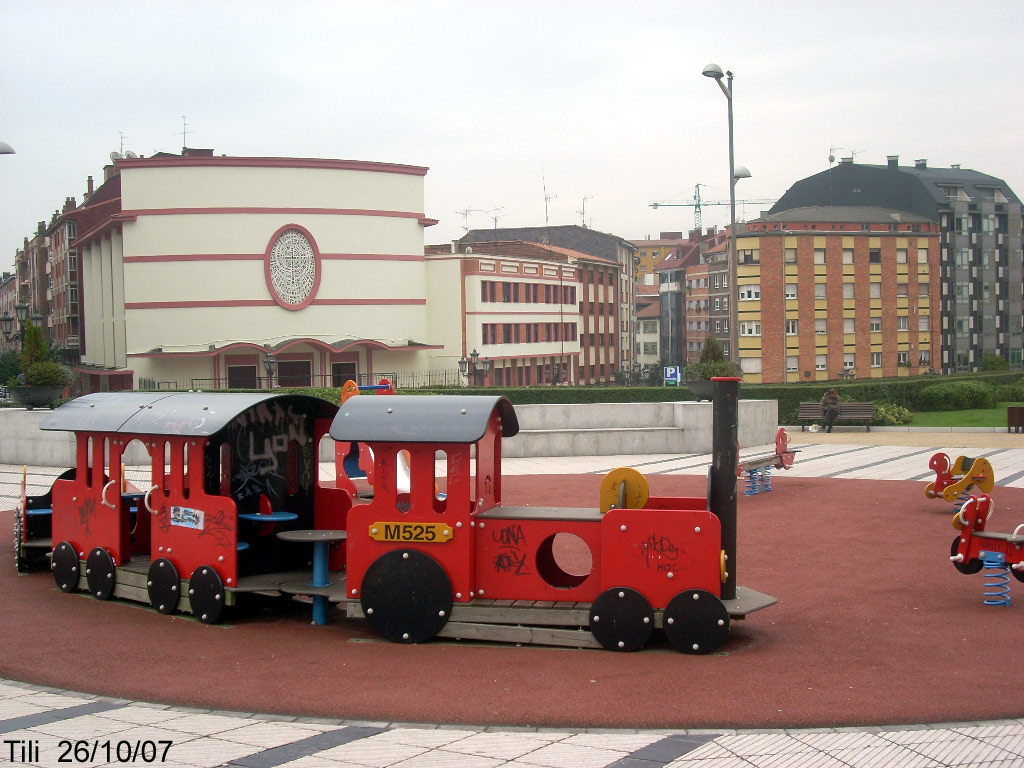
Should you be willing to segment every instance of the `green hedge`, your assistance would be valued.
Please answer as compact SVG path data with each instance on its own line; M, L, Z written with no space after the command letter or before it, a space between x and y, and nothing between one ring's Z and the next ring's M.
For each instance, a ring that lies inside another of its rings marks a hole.
M921 393L925 388L957 382L979 382L989 385L996 394L1024 387L1024 378L1020 371L993 373L975 373L944 376L925 376L884 379L862 379L845 382L826 381L796 384L741 384L740 395L741 399L773 399L779 402L779 424L797 424L798 403L809 401L817 402L828 388L835 385L844 401L868 401L876 404L891 403L915 411L924 410L925 403ZM531 387L444 387L398 390L401 395L430 395L445 394L506 396L513 404L561 404L605 402L659 402L695 399L686 387L563 386L535 386ZM340 403L340 388L292 388L288 392L314 396L336 403Z

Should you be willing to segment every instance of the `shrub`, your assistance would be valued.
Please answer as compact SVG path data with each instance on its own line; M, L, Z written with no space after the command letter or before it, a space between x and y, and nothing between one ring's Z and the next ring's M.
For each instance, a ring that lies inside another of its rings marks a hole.
M912 415L911 411L904 407L893 403L880 403L875 405L874 416L871 423L874 425L886 426L895 425L904 425L910 423L912 419Z
M710 361L706 362L702 361L689 364L684 369L684 380L704 380L719 376L732 377L741 375L739 366L733 362L722 360L720 361Z
M703 363L714 362L720 362L725 360L724 351L719 341L714 336L708 336L703 345L699 361Z
M35 363L28 368L25 374L25 386L66 386L73 382L74 374L70 369L53 361L43 361Z
M979 369L984 372L990 372L1007 371L1009 367L1008 361L1000 355L995 353L984 353L980 361Z
M935 384L924 388L918 393L919 409L923 411L940 411L987 408L994 408L997 402L995 389L980 382L964 381Z

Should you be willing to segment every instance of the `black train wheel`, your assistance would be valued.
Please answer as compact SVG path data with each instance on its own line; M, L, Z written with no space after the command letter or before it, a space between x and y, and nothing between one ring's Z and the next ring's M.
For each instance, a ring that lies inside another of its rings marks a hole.
M635 651L641 649L650 636L654 625L654 614L650 604L646 597L638 591L623 586L606 590L600 594L591 606L590 617L590 631L605 649L616 651Z
M68 541L60 543L53 551L51 568L57 587L63 592L75 592L78 587L80 573L79 569L80 565L78 555L75 549Z
M156 610L165 615L173 613L177 609L180 599L180 577L175 567L171 561L165 558L160 558L152 563L148 572L147 589L151 603Z
M451 613L453 601L451 583L442 566L431 556L415 550L397 550L381 556L368 568L363 580L361 603L367 622L381 635L392 642L417 643L430 639L446 624Z
M960 573L968 575L975 574L981 571L984 565L981 559L973 559L966 562L961 562L953 561L953 565ZM952 541L951 550L951 557L955 557L958 553L960 538L959 536ZM1014 571L1015 574L1020 572Z
M208 624L213 624L220 620L224 607L224 588L222 580L217 571L211 566L200 566L193 573L190 579L189 590L189 599L193 615L202 622Z
M672 646L682 652L692 654L707 654L718 648L727 639L730 623L730 618L724 605L719 598L710 592L698 589L682 591L672 599L664 611L664 631Z
M90 594L102 600L109 600L113 594L116 580L116 566L109 552L105 548L97 547L91 551L86 562L86 575Z

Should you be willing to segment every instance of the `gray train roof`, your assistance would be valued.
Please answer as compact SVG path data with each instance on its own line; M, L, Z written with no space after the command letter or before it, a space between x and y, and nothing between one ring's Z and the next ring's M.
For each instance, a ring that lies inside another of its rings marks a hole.
M475 443L484 436L492 413L497 409L501 419L503 436L508 437L518 433L519 425L513 406L506 398L498 396L433 396L361 395L350 398L336 414L329 433L334 440L369 442L410 442Z
M242 413L260 406L272 407L276 401L299 401L312 407L316 415L325 418L333 416L338 406L322 399L303 395L264 393L151 393L117 392L85 395L65 403L43 419L39 428L46 430L57 430L148 434L209 436L215 434Z

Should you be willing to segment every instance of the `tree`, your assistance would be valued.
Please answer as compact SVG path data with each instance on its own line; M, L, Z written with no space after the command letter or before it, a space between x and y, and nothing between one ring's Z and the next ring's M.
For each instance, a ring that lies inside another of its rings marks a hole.
M706 339L701 351L700 362L720 362L725 360L724 351L719 341L713 336L706 337Z
M1009 369L1008 361L1003 357L996 353L986 353L982 355L979 367L981 371L1005 371Z

